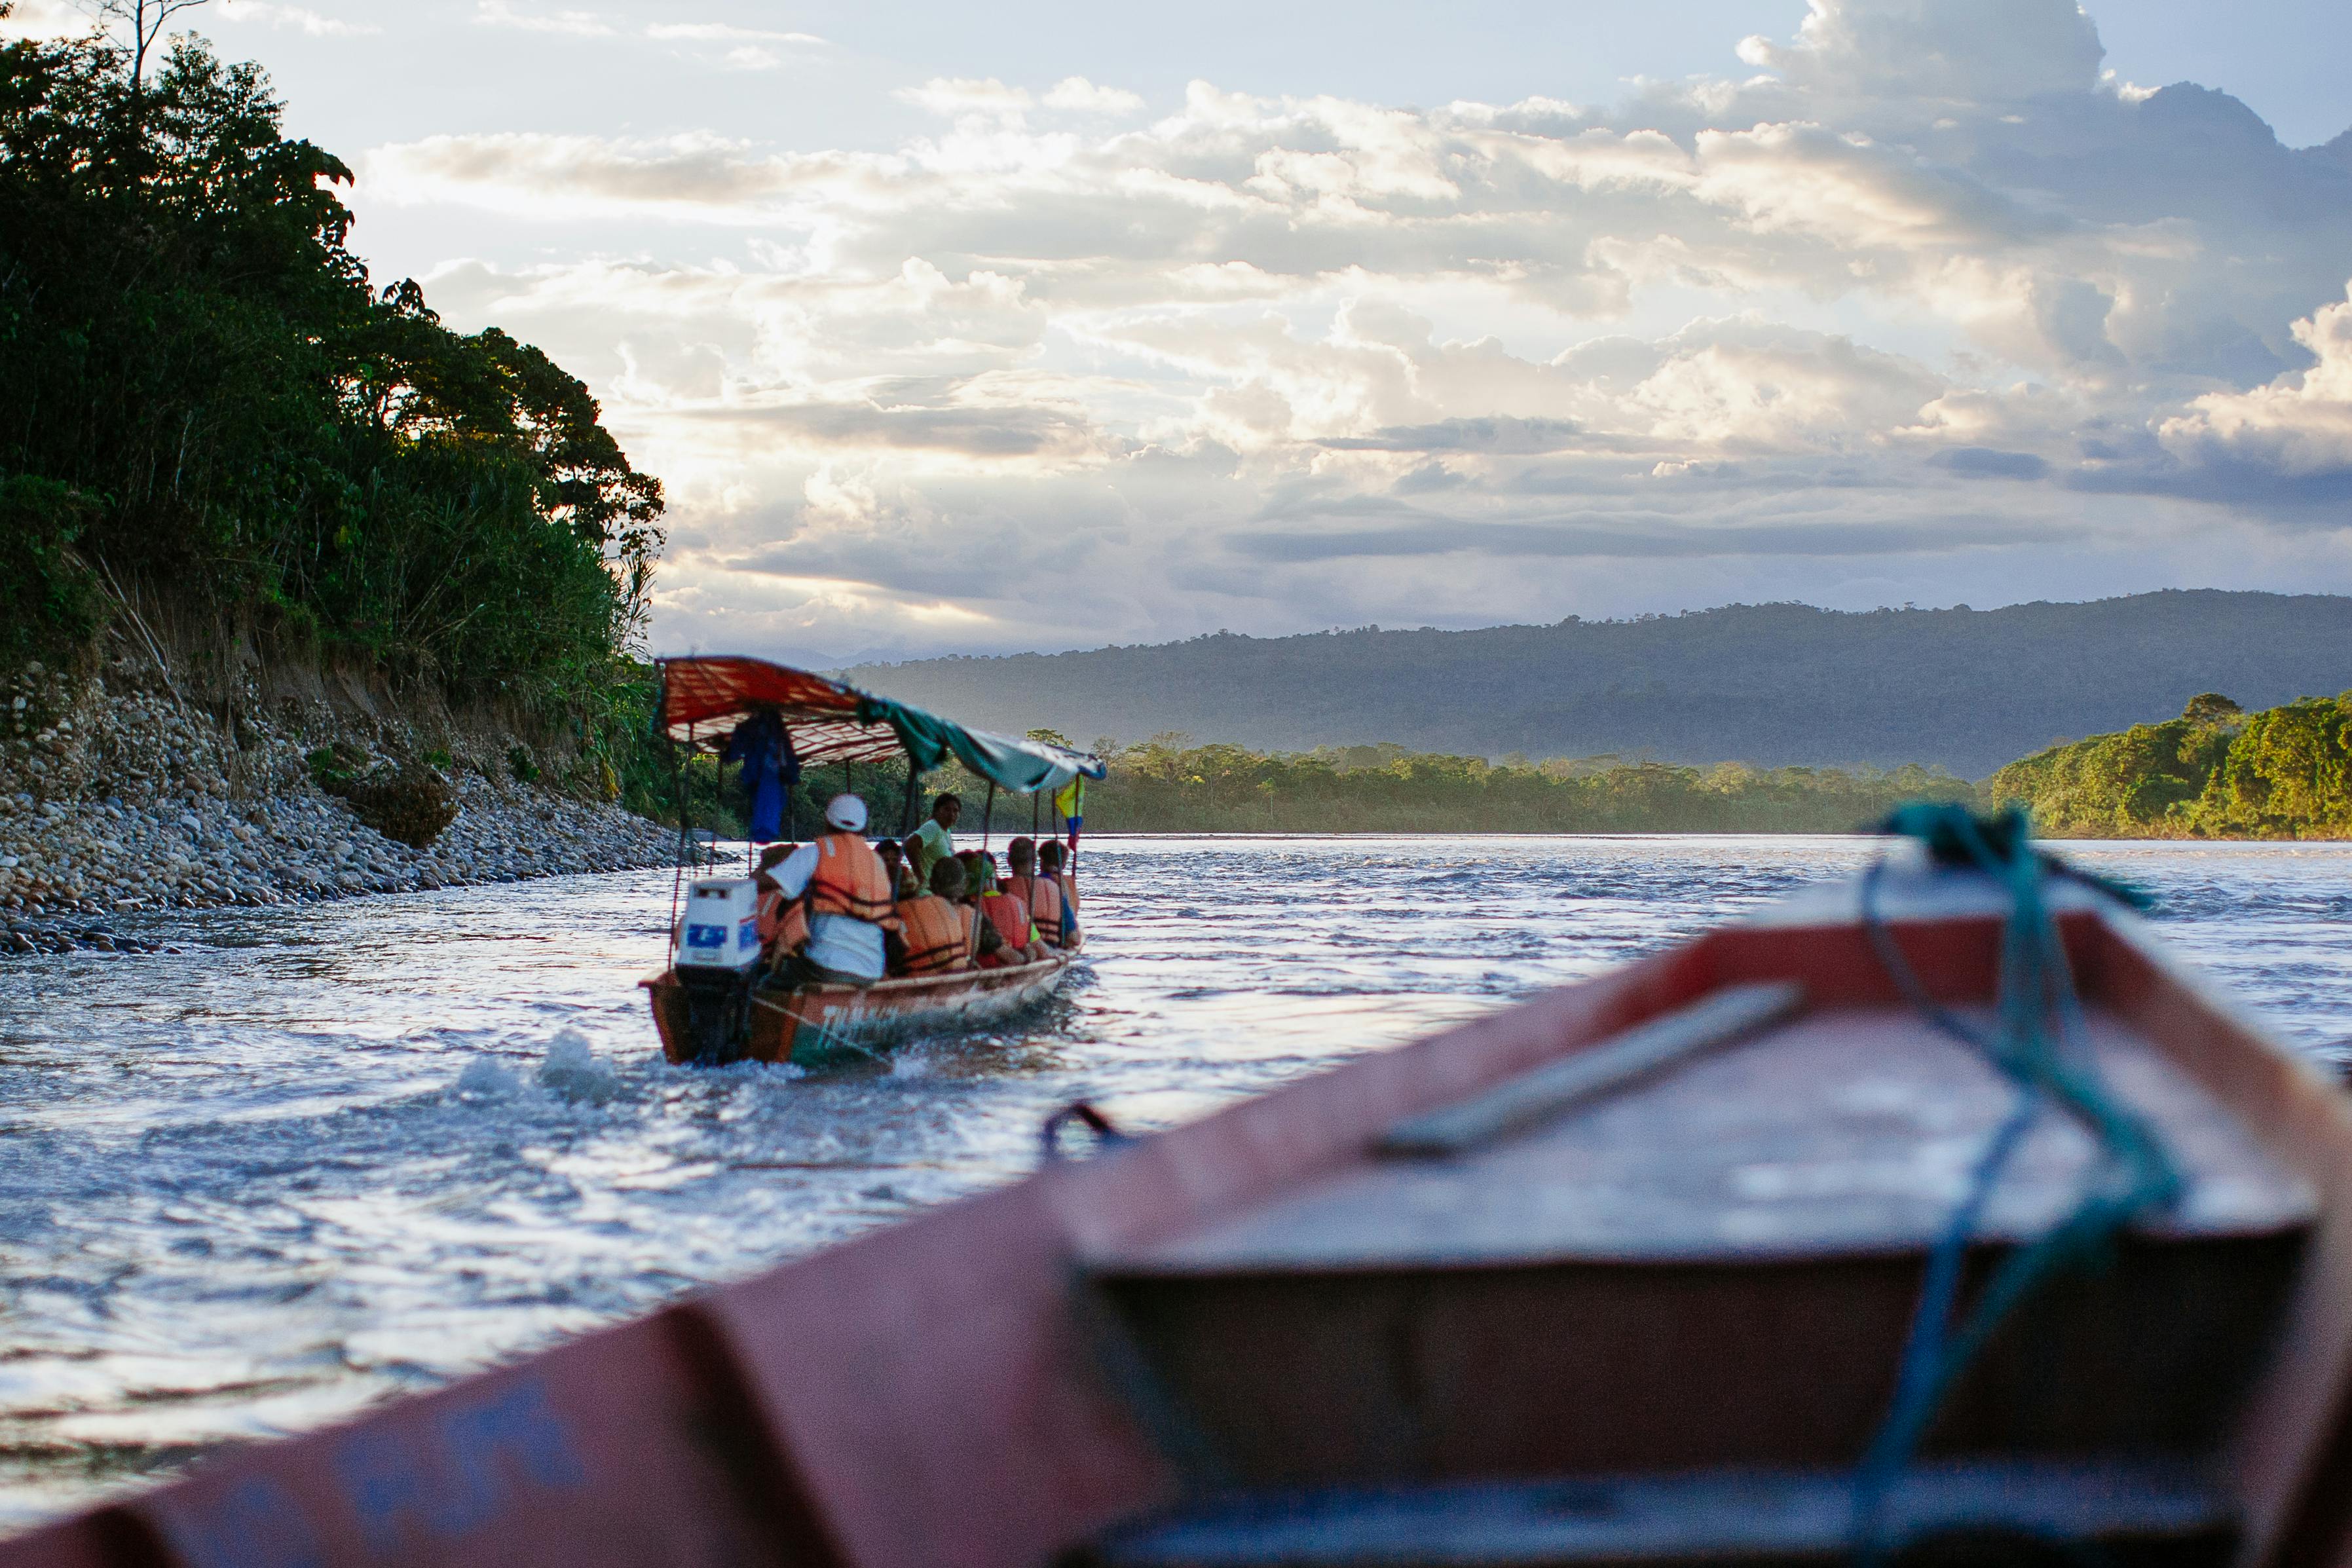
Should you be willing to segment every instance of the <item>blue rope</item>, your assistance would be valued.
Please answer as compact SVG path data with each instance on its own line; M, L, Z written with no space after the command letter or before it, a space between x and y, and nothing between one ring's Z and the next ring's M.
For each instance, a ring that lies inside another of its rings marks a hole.
M1882 830L1920 839L1939 863L1974 866L2002 882L2011 899L2001 942L1995 1031L1981 1029L1931 997L1896 945L1877 907L1885 859L1864 873L1861 917L1870 942L1898 990L1932 1025L1979 1052L2013 1083L2020 1098L1975 1163L1967 1192L1931 1248L1920 1297L1906 1334L1893 1399L1854 1478L1853 1537L1857 1562L1873 1564L1882 1556L1885 1504L1954 1384L2011 1311L2054 1275L2097 1257L2136 1216L2168 1206L2179 1194L2181 1179L2144 1122L2112 1098L2092 1062L2072 973L2044 898L2048 863L2033 847L2024 814L2015 807L1988 821L1953 805L1917 802L1896 810ZM2002 1259L1955 1331L1953 1321L1967 1251L2000 1175L2045 1104L2053 1102L2092 1133L2100 1157L2074 1209L2047 1233Z

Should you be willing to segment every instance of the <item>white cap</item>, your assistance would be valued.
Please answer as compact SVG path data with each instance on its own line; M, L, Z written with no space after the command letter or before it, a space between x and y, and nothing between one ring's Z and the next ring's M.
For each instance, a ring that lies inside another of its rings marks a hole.
M866 826L868 816L866 803L855 795L845 794L835 796L827 805L824 815L828 825L845 831L862 832Z

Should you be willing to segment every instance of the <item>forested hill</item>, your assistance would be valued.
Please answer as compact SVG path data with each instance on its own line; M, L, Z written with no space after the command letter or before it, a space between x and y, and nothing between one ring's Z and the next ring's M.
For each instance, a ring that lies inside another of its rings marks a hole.
M1083 742L1102 735L1129 742L1169 731L1268 751L1391 742L1412 750L1499 757L1642 753L1667 761L1940 765L1975 778L2062 739L2117 730L2210 690L2226 691L2251 709L2352 688L2352 597L2170 590L2084 604L2036 603L2004 608L1835 613L1795 605L1738 605L1666 617L1458 631L1362 629L1268 640L1224 634L1170 645L862 667L848 673L856 683L996 730L1052 726Z
M632 657L661 539L662 487L630 464L582 381L497 328L467 334L445 326L413 280L378 287L350 247L349 169L325 150L283 135L280 106L257 66L224 63L191 35L158 50L129 51L93 36L0 44L0 674L34 667L87 671L100 653L144 650L226 726L258 670L319 668L432 710L460 703L628 764L644 725L645 672ZM148 44L163 19L152 5L140 13Z

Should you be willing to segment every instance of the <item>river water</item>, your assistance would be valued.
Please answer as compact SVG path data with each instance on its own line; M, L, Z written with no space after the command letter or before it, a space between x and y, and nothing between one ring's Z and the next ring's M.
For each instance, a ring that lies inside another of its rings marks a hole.
M669 872L583 877L299 908L156 919L141 931L189 951L0 960L0 1531L72 1508L219 1443L300 1430L1027 1172L1040 1120L1070 1099L1092 1098L1127 1123L1158 1127L1654 949L1814 879L1851 873L1871 850L1853 838L1101 839L1083 866L1090 952L1068 994L1005 1033L912 1044L884 1065L813 1078L756 1065L699 1073L662 1064L635 983L658 963L673 881ZM2288 1038L2320 1054L2352 1056L2352 846L2100 846L2077 858L2155 893L2167 934Z

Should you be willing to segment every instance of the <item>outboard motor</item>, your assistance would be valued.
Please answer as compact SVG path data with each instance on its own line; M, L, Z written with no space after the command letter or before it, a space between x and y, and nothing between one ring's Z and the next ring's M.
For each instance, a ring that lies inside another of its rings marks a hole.
M672 963L686 1005L686 1060L703 1065L721 1065L742 1058L749 1042L751 996L761 954L755 885L750 879L709 879L692 883Z

